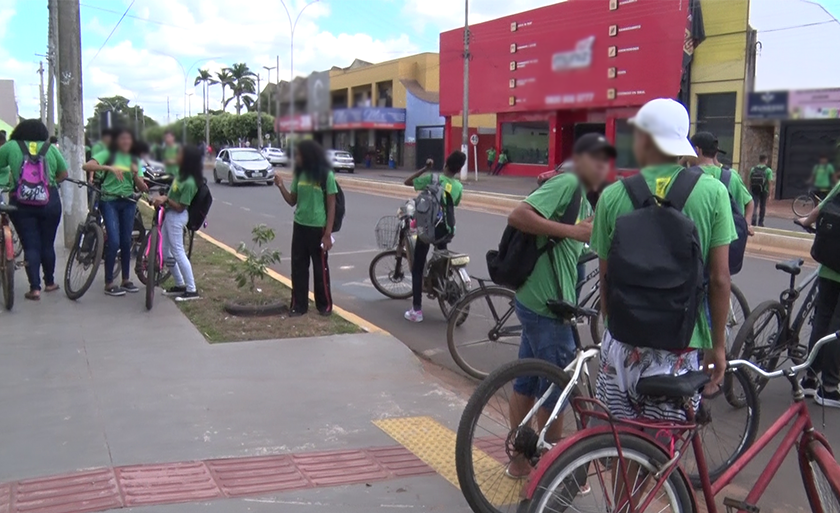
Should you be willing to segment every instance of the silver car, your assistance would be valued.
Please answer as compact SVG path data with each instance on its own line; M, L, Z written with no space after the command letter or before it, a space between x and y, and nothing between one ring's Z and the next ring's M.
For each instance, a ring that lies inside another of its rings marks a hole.
M332 150L327 150L327 159L335 172L346 171L353 174L355 170L355 163L352 155L348 151Z
M235 185L243 183L265 183L272 186L274 178L274 169L272 165L258 150L251 148L231 148L220 151L216 159L213 174L215 184L227 179L228 185Z
M285 152L281 148L263 148L262 154L272 165L286 167L289 163L289 159Z

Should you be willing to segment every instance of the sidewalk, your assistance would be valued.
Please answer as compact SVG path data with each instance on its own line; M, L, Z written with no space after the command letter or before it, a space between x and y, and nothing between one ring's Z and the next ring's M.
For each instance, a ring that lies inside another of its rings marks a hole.
M152 313L145 311L141 294L112 299L101 294L101 275L84 298L72 303L60 292L43 296L41 302L24 302L25 273L19 273L15 311L0 313L0 397L6 413L0 417L0 511L75 512L158 505L153 511L276 511L277 504L285 504L284 511L336 511L359 512L391 507L408 507L420 510L468 511L459 491L372 422L427 416L453 431L465 403L425 372L416 358L403 344L389 336L371 334L209 345L171 301L159 295ZM57 274L63 274L65 251L61 250Z

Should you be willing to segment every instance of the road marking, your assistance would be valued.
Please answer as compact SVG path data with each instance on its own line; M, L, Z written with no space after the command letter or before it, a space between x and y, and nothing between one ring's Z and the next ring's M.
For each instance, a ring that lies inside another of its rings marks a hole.
M230 202L226 201L222 201L222 203L229 206L233 206L234 205Z
M355 266L351 265L347 265L343 266L340 266L339 269L342 270L350 270L355 268Z
M275 218L275 216L270 214L261 213L260 216L271 219Z
M241 207L239 208L245 211L249 212L252 210L249 208L239 206Z
M371 279L365 279L364 281L358 282L347 282L342 285L346 286L357 286L369 288L375 288L370 280Z
M422 350L422 354L426 357L429 358L435 355L445 352L445 348L432 348L434 349L430 349L423 351Z
M375 248L373 249L357 250L353 251L339 252L330 252L328 256L341 256L361 254L372 253L381 251Z

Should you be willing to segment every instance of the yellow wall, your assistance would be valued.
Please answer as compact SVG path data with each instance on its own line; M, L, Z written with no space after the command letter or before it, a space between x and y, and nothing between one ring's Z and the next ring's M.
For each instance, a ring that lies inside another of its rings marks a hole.
M691 110L692 132L696 129L697 103L697 94L732 92L736 92L735 130L734 139L733 166L737 168L739 164L742 133L742 120L748 52L747 45L749 29L748 19L749 13L749 0L701 0L706 35L706 39L696 48L692 64L691 85Z
M393 108L406 108L406 89L399 80L415 80L427 91L435 92L439 90L439 55L435 53L422 53L357 69L345 71L341 70L330 70L330 85L331 91L341 91L356 87L371 86L380 82L391 81L393 86ZM353 102L352 94L348 98L348 102Z
M476 128L480 127L485 128L496 128L497 125L496 114L471 114L468 119L468 124L470 128ZM460 128L463 126L462 116L458 115L454 115L451 122L453 128L457 127Z

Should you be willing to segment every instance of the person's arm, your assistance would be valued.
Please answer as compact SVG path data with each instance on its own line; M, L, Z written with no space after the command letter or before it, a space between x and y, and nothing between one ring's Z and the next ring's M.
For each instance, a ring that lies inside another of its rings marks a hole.
M143 177L139 170L137 163L132 163L132 175L135 187L142 192L148 192L149 188L143 179Z
M280 174L275 174L275 184L279 189L284 199L288 205L294 207L297 203L297 195L296 191L295 182L293 178L293 187L294 193L286 189L285 184Z
M60 151L53 147L49 151L53 152L55 171L55 183L61 183L66 179L68 175L68 167L66 161Z
M433 160L427 158L425 167L420 169L408 177L404 182L404 186L414 187L414 181L420 176L427 171L430 170L433 165Z
M748 232L750 236L754 236L754 228L750 222L752 218L755 208L755 204L754 200L750 200L744 207L744 216L748 223Z
M332 238L331 233L335 218L336 195L332 193L326 195L326 212L327 216L325 228L321 243L324 251L327 252L331 250L332 246Z
M93 158L82 166L82 169L90 174L94 174L97 172L108 172L114 174L120 182L124 179L122 171L117 169L112 166L104 165L104 161L106 163L109 157L109 152L102 152L93 156Z
M585 243L589 242L592 229L592 225L589 220L583 221L575 225L571 225L555 222L545 218L529 204L523 201L514 210L508 217L508 224L513 227L523 232L534 235L541 235L559 239L566 238L570 238Z
M711 352L707 352L704 356L706 363L714 363L711 385L717 387L723 380L726 368L726 325L728 318L730 305L731 281L729 269L729 244L713 247L709 252L709 298L711 318L712 342L713 347ZM713 393L715 389L707 391Z

